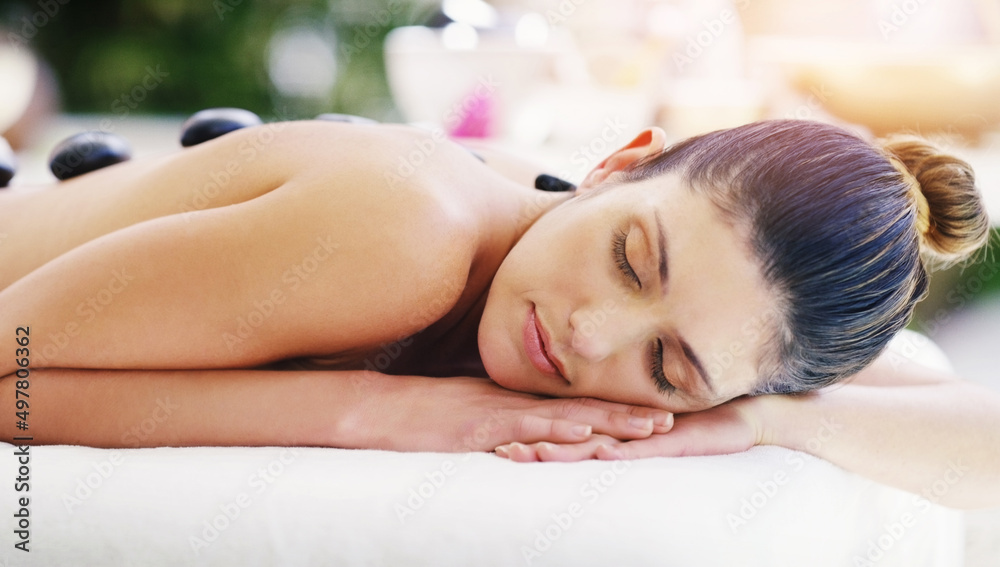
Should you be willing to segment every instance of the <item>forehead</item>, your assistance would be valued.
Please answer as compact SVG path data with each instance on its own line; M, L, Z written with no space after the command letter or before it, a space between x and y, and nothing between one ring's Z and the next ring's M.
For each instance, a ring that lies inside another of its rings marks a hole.
M729 399L752 391L759 381L758 371L767 349L773 348L770 340L776 321L778 299L766 283L750 243L748 230L732 221L707 196L690 188L675 174L638 182L632 189L636 214L651 214L658 218L666 237L669 274L668 290L663 303L663 317L690 346L713 381L720 399Z

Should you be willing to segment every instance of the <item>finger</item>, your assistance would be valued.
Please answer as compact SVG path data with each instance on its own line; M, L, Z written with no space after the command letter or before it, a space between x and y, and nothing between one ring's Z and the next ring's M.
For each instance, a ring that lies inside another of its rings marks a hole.
M565 419L553 419L529 414L523 416L515 422L513 431L511 433L511 440L526 444L547 441L561 443L576 443L587 439L593 434L593 427L588 424Z
M682 429L665 435L655 435L645 439L634 440L622 443L597 452L596 458L603 460L622 460L655 457L674 457L725 454L742 451L746 448L727 440L714 439L689 430Z
M579 403L584 406L637 416L638 417L654 419L654 433L664 433L670 430L673 424L673 414L667 411L654 408L624 404L592 398L577 398L569 401L574 401ZM573 418L567 414L566 418Z
M574 421L591 424L595 432L609 435L621 439L638 439L647 437L653 433L669 431L673 423L673 417L671 413L649 408L640 408L618 404L606 404L600 400L582 399L559 400L557 413L560 417Z
M598 452L602 449L609 449L621 442L616 439L605 435L595 435L586 441L580 443L562 444L543 442L529 444L514 443L498 446L494 452L499 456L523 462L545 461L556 462L573 462L597 458Z
M625 458L629 459L659 456L693 456L727 454L745 451L756 443L756 436L746 423L734 418L724 405L717 408L683 415L669 434L654 435L646 439L631 441L614 446L616 451L599 453L597 458Z
M535 445L536 456L539 461L556 462L574 462L596 458L604 451L613 450L613 446L620 442L610 437L602 435L596 435L591 439L582 443L570 444L557 444L542 442Z
M673 413L657 410L655 415L651 416L654 421L653 434L660 434L669 432L672 428L674 424L674 418Z
M645 439L633 440L613 446L606 444L599 447L595 452L595 458L602 460L627 460L651 457L670 457L690 455L685 442L672 439L669 434L664 436L655 436Z
M536 462L538 458L534 447L520 443L515 442L506 445L500 446L495 449L495 453L499 456L504 457L516 462Z

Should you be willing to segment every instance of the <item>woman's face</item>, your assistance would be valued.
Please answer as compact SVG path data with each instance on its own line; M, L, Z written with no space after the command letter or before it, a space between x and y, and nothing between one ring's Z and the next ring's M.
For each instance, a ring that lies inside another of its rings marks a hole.
M568 201L541 217L523 236L503 262L491 287L479 330L479 349L487 372L499 385L515 390L559 397L589 397L680 412L702 410L751 391L758 381L757 366L768 340L777 303L764 281L743 232L726 221L709 199L692 191L678 175L670 174L634 183L607 185Z

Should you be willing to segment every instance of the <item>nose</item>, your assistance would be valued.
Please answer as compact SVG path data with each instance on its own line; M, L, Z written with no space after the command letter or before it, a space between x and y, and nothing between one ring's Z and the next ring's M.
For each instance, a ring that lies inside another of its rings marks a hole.
M591 362L598 362L608 357L625 345L634 343L642 332L642 323L639 318L633 317L622 307L611 302L606 302L598 308L586 307L575 310L571 315L569 320L572 331L571 346L578 355Z

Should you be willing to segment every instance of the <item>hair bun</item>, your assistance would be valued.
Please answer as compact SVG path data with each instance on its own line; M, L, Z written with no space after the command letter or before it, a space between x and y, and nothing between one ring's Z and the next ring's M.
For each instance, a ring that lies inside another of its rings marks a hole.
M934 259L950 264L966 258L988 241L990 224L981 195L975 185L974 173L970 165L964 161L942 151L922 138L914 136L894 136L882 141L882 148L901 162L919 185L919 190L927 204L927 219L921 242L922 252Z

